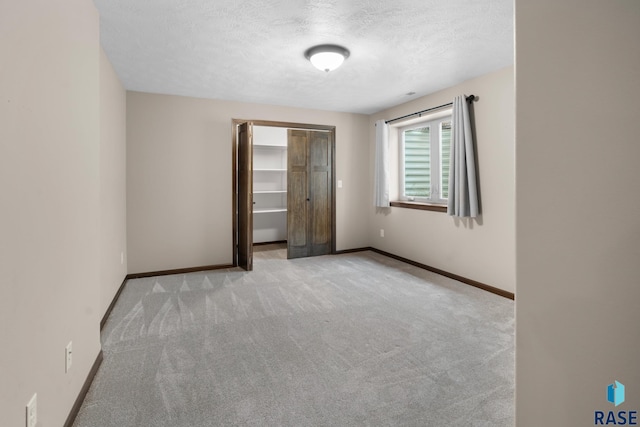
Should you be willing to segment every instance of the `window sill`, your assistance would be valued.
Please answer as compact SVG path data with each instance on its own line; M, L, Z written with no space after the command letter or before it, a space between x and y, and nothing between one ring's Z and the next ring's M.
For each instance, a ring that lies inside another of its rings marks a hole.
M418 202L400 201L394 201L389 203L391 207L396 207L412 209L432 211L439 212L447 212L447 206L443 205L438 205Z

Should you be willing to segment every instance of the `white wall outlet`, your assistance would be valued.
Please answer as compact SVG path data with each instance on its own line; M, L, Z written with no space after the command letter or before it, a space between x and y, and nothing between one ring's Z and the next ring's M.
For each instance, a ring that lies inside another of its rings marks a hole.
M337 182L338 186L338 188L343 188L343 184L342 180L338 180Z
M36 427L37 421L37 393L34 394L28 403L26 407L26 427Z
M72 343L71 340L65 348L65 373L67 373L70 369L72 365Z
M384 229L380 229L380 237L384 237Z
M121 265L124 264L124 252L121 252L121 256L120 258L121 262Z

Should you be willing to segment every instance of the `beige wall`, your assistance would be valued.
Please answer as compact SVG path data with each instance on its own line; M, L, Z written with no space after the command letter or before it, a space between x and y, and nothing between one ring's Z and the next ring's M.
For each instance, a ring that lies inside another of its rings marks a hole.
M337 250L368 246L366 217L370 191L367 179L368 157L368 117L363 115L163 95L127 92L127 182L128 272L134 273L232 263L232 119L268 120L336 126L336 178L343 181L343 188L337 190Z
M38 394L38 426L62 426L100 349L98 325L101 316L99 284L100 278L99 224L100 184L99 72L100 68L99 18L92 2L83 0L52 1L37 0L28 2L14 1L0 2L0 296L0 423L4 426L25 426L25 406L34 392ZM64 347L73 339L73 366L69 373L64 373Z
M100 313L105 313L127 273L126 234L126 93L102 48L100 54L100 248L101 252L100 309Z
M373 189L367 189L369 198L367 209L370 215L369 233L373 247L440 269L511 292L515 289L515 183L514 160L515 135L514 126L514 81L513 68L509 67L370 116L369 130L371 166L374 162L375 148L375 121L379 119L390 119L451 102L456 94L475 94L479 99L473 104L482 214L477 220L456 220L444 213L393 207L386 210L373 209ZM369 172L369 179L373 182L373 166ZM386 237L380 237L379 229L384 229ZM395 186L390 191L397 195L398 191Z
M594 410L640 410L640 166L640 53L640 2L634 0L588 1L516 0L517 202L516 403L518 426L594 426ZM606 402L606 387L615 380L627 385L627 401L617 408Z

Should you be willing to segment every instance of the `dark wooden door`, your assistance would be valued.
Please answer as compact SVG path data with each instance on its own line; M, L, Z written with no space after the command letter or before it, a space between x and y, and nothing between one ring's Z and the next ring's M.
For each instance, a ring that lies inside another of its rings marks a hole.
M329 132L310 131L308 148L309 154L309 192L310 196L309 217L309 256L328 254L331 252L332 217L331 210L332 188L332 146Z
M333 189L332 176L332 147L331 134L327 132L289 129L288 134L288 185L287 189L288 223L288 258L294 258L327 254L331 253L332 241L332 193Z
M288 130L288 155L287 178L287 240L288 258L307 257L308 239L308 211L309 205L308 182L308 157L307 153L308 137L308 131L298 130Z
M250 272L253 268L253 136L253 128L251 123L243 123L238 126L238 239L238 266Z

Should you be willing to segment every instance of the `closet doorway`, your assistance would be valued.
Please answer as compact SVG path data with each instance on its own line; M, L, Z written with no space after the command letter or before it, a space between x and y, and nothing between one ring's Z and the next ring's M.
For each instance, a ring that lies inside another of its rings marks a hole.
M233 189L233 264L249 271L253 269L253 243L287 242L287 258L294 258L335 253L335 127L295 123L232 119Z

